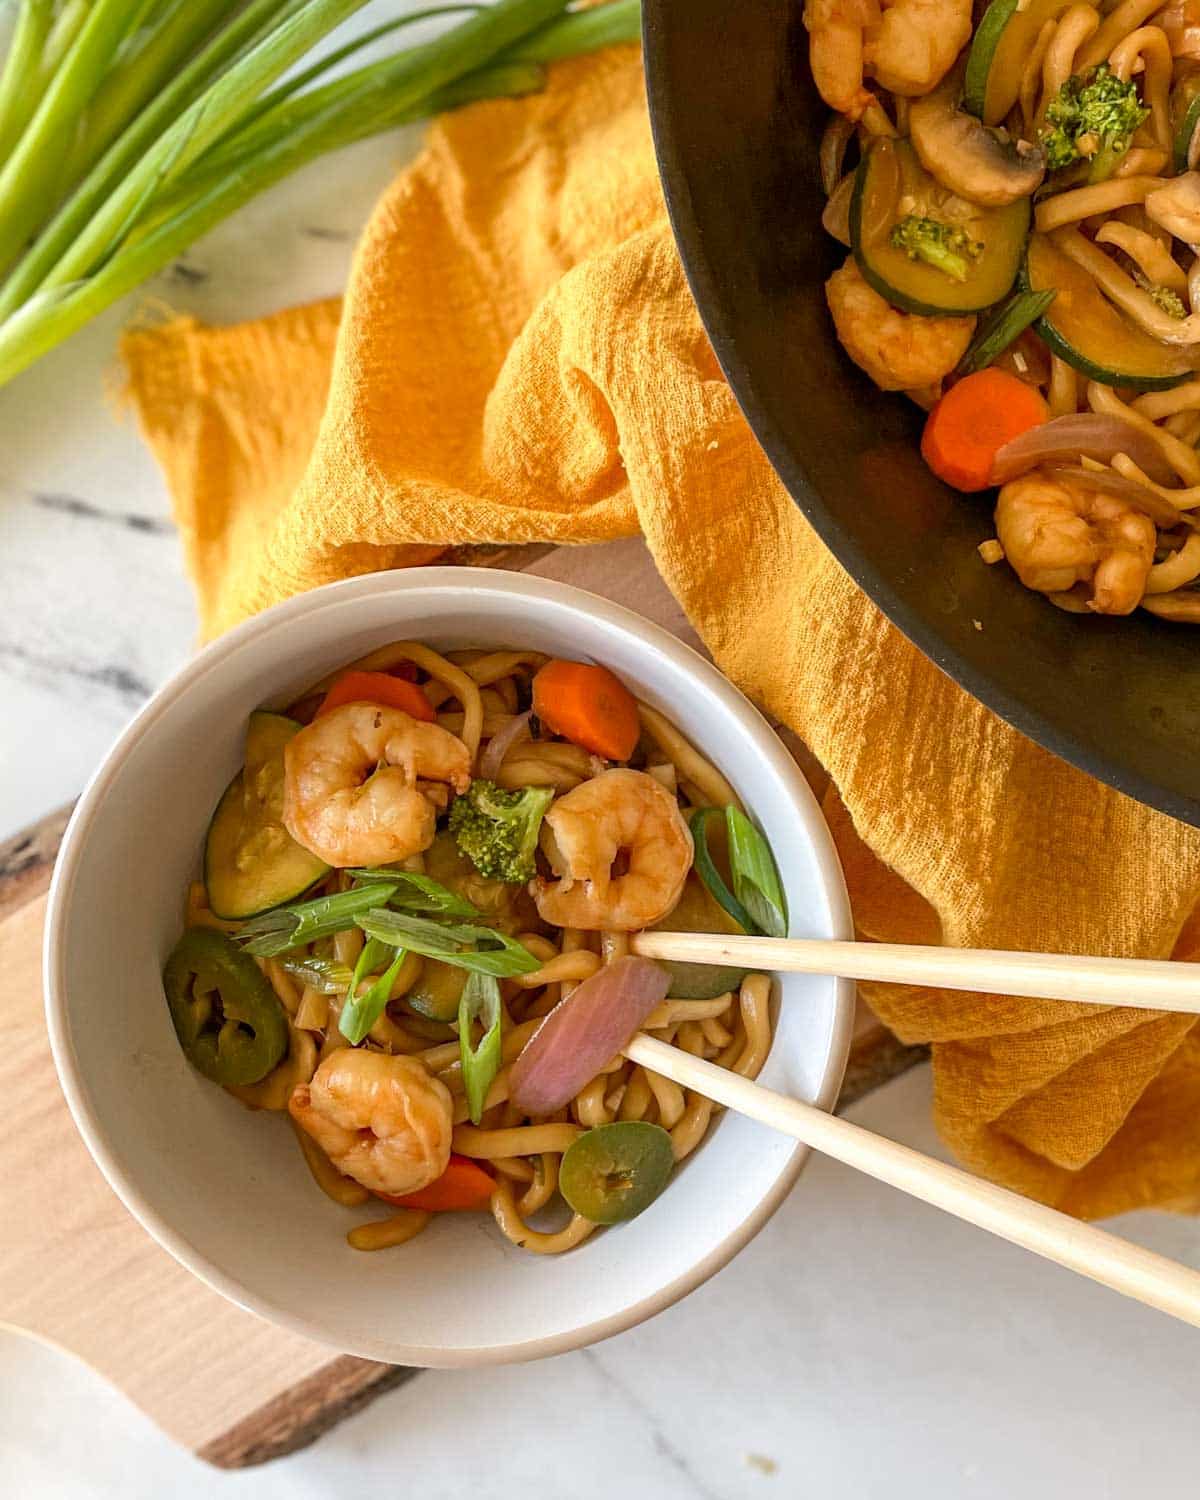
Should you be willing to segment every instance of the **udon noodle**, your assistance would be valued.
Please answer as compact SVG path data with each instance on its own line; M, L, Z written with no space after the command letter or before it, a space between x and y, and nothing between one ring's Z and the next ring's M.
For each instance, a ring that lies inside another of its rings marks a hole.
M539 1116L512 1099L514 1065L547 1016L614 965L647 963L627 958L630 931L670 917L717 930L736 930L693 871L688 820L696 809L741 806L726 777L657 710L631 699L631 741L624 756L600 754L585 732L558 733L531 711L533 679L549 662L540 652L509 650L438 651L406 640L382 647L313 686L281 716L269 714L248 735L246 767L221 804L209 836L204 879L188 888L182 949L206 931L221 963L252 953L282 1016L278 1059L253 1082L232 1081L220 1049L263 1036L196 957L165 977L179 1036L193 1062L252 1110L284 1113L316 1186L344 1209L387 1208L348 1232L350 1246L370 1251L408 1242L437 1217L429 1192L467 1178L475 1199L446 1207L488 1207L506 1239L536 1254L556 1254L581 1244L608 1216L569 1209L558 1194L564 1157L586 1134L620 1122L643 1122L660 1128L675 1163L699 1147L719 1106L618 1055L601 1062L558 1109ZM475 920L519 946L526 968L499 978L499 1049L473 1124L460 992L469 981L464 970L428 954L380 945L352 921L266 955L273 931L302 902L354 900L371 865L376 881L397 870L474 909ZM678 976L643 1021L647 1034L753 1078L771 1047L770 984L763 974L731 972L715 994L711 971L703 999ZM456 842L452 805L472 795L484 774L489 784L519 794L529 787L548 789L532 881L484 875ZM561 878L575 828L554 815L575 805L578 818L628 819L590 881ZM421 827L395 859L376 841L381 804L364 812L374 782L400 769L406 784L386 810L384 836ZM355 699L355 691L387 674L398 694L418 694L428 707L417 716ZM380 1001L357 1048L345 1014L373 992ZM588 920L572 926L548 918L577 896ZM383 751L368 741L379 723L395 732ZM438 1177L422 1156L444 1163L448 1131L450 1177ZM281 737L278 753L255 747L264 734ZM237 823L231 844L221 832L225 816ZM300 806L320 784L321 806ZM364 741L357 759L344 748L357 736ZM328 768L346 761L345 786ZM653 811L629 808L634 793ZM396 1108L405 1119L389 1137ZM237 902L252 915L230 917Z

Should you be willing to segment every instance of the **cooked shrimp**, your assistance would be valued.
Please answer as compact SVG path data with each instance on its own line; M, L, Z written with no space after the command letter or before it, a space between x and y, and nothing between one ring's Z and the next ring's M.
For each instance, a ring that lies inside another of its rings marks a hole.
M1200 243L1200 172L1188 171L1169 181L1162 187L1148 193L1144 201L1145 211L1150 219L1171 234L1193 245Z
M401 710L364 703L350 703L325 714L300 731L286 746L283 821L292 837L326 863L338 867L394 862L424 851L434 839L437 808L417 783L446 783L462 794L470 783L471 756L462 741L439 725L416 720Z
M878 23L867 28L863 53L866 71L886 89L901 96L916 97L930 92L949 71L971 34L972 0L882 0L882 16Z
M449 1161L454 1107L448 1088L413 1057L343 1047L328 1057L318 1068L310 1083L293 1090L287 1107L295 1122L318 1144L340 1172L373 1191L401 1195L421 1190L442 1175Z
M828 106L856 121L874 101L873 95L864 87L864 39L867 28L878 24L881 16L878 0L808 0L802 20L810 35L810 66L818 90Z
M1091 587L1087 607L1097 613L1119 615L1131 613L1142 599L1155 552L1156 528L1151 520L1119 498L1056 481L1035 471L1002 486L996 509L996 530L1005 555L1026 587L1049 594L1064 593L1081 583Z
M884 390L905 390L935 386L956 366L968 346L976 323L973 317L929 317L907 314L894 308L865 281L852 256L826 282L826 296L840 341L852 359Z
M634 931L651 926L672 910L679 898L693 858L693 839L673 797L649 774L625 768L613 768L586 781L552 804L545 817L547 853L558 880L535 879L530 887L542 919L552 925L590 930ZM627 866L621 874L613 871L619 856Z

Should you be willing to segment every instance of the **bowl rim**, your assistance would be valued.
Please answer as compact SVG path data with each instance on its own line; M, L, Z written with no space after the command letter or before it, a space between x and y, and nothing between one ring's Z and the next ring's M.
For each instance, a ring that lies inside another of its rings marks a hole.
M276 1300L250 1291L180 1233L148 1202L110 1143L93 1105L67 1024L64 928L83 852L109 786L138 742L164 712L254 637L331 602L372 594L451 587L462 591L467 570L454 565L388 570L335 582L293 597L245 621L206 646L158 688L115 741L82 791L62 840L49 890L43 942L43 986L47 1030L57 1076L74 1123L104 1178L133 1218L180 1264L228 1301L280 1328L322 1346L364 1358L428 1368L476 1368L548 1357L593 1344L630 1328L673 1305L720 1270L759 1233L790 1193L811 1152L799 1141L772 1189L724 1240L674 1280L610 1316L558 1333L516 1343L453 1348L361 1341L352 1349ZM829 830L810 786L765 718L713 663L661 626L588 590L525 573L489 568L470 571L470 588L515 597L537 597L591 614L670 658L687 673L703 678L794 794L798 815L808 814L806 829L837 938L853 937L853 924L843 871ZM833 1030L815 1105L832 1110L844 1076L853 1027L854 984L835 977Z
M642 30L644 69L652 139L672 235L694 303L719 366L748 425L790 497L847 574L888 619L919 651L963 690L1012 727L1059 758L1132 799L1190 825L1200 827L1200 798L1171 788L1059 726L977 666L900 594L890 574L863 555L837 514L806 475L792 445L760 397L754 373L742 354L717 277L706 252L706 241L691 192L687 156L683 147L668 77L666 37L673 0L644 0Z

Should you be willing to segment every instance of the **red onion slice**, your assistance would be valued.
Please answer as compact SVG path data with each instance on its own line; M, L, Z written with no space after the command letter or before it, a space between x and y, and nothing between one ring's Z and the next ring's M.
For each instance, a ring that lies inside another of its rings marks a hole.
M827 197L831 195L843 174L843 164L848 145L856 129L854 123L841 114L833 114L823 134L819 149L819 168L823 190Z
M1061 417L1027 430L1001 447L994 458L990 479L993 485L1002 485L1044 462L1077 462L1082 455L1107 463L1117 452L1124 452L1154 482L1169 486L1176 481L1176 476L1154 440L1133 425L1116 417L1091 412Z
M623 957L604 967L582 983L546 1017L513 1064L510 1076L510 1098L518 1108L535 1118L552 1114L570 1102L629 1042L653 1010L666 996L671 982L665 970L645 958Z
M848 174L835 188L829 198L822 213L821 224L827 234L847 247L852 246L852 236L850 226L850 212L854 189L854 175Z
M1187 523L1189 518L1155 492L1136 482L1111 471L1093 471L1074 466L1051 465L1046 466L1044 471L1048 476L1067 484L1072 484L1124 500L1150 518L1157 526L1168 529Z
M514 717L501 731L490 739L480 757L479 774L482 779L495 781L507 752L516 744L530 737L529 725L531 710Z

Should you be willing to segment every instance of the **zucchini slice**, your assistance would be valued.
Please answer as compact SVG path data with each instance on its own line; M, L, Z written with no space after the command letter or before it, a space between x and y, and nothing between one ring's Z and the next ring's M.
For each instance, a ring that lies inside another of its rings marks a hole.
M1167 389L1192 376L1196 357L1183 349L1162 344L1125 318L1104 296L1092 278L1043 235L1034 233L1030 238L1021 280L1027 291L1055 291L1054 299L1034 327L1052 351L1088 378L1107 385L1142 390Z
M1173 136L1173 165L1176 174L1182 174L1189 169L1188 161L1193 138L1200 121L1200 70L1187 74L1171 93L1170 113Z
M249 716L244 764L223 795L210 824L205 846L204 873L210 907L217 917L237 921L271 909L300 896L330 868L294 840L283 825L284 747L303 726L281 715L258 710Z
M426 959L419 979L403 998L402 1002L417 1014L434 1021L449 1023L457 1020L462 993L468 977L467 971L432 959Z
M709 893L693 870L688 876L680 899L672 911L655 926L664 930L732 934L743 934L746 930L732 918ZM671 974L671 985L667 998L698 1000L713 999L736 988L751 970L733 966L721 967L675 960L658 960L659 964Z
M1002 124L1018 100L1022 73L1036 39L1046 21L1055 19L1080 0L1032 0L1023 8L1018 8L1018 0L993 0L976 29L967 62L964 90L964 108L991 126Z
M1029 229L1031 206L1029 198L998 208L975 207L971 218L958 221L980 248L962 281L891 244L892 229L910 213L942 219L949 196L924 169L909 142L879 139L869 148L857 170L850 212L852 247L863 277L890 303L908 312L931 316L972 314L991 307L1007 295L1018 275Z

